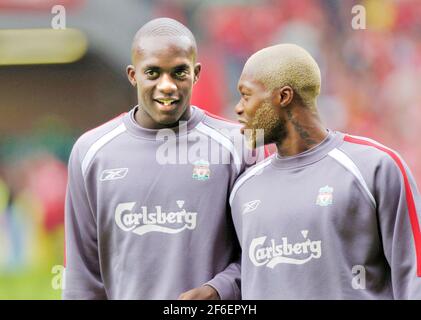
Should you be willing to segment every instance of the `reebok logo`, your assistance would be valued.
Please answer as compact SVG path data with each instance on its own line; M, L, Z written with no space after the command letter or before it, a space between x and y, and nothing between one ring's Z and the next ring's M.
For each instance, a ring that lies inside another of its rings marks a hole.
M278 243L273 239L267 242L266 243L267 236L258 237L252 240L248 251L249 258L254 265L258 267L266 265L266 267L273 269L275 266L282 263L299 265L307 263L312 259L316 259L320 258L322 254L321 241L312 241L308 236L308 230L302 230L301 233L305 241L293 243L290 244L287 237L282 237L282 242Z
M115 180L124 178L127 174L128 172L128 168L118 168L116 169L109 169L102 171L102 172L100 176L100 181Z
M195 229L196 225L197 212L189 212L183 209L184 203L183 199L176 202L180 211L172 212L163 212L161 206L155 206L155 212L149 212L146 206L141 206L141 212L134 212L132 211L136 203L132 202L121 203L117 205L115 212L115 221L118 227L124 231L131 232L141 235L151 232L157 232L173 234L178 233L186 229L192 230Z
M243 209L242 214L245 214L253 211L256 210L259 205L261 201L259 200L254 200L249 202L248 202L243 205Z

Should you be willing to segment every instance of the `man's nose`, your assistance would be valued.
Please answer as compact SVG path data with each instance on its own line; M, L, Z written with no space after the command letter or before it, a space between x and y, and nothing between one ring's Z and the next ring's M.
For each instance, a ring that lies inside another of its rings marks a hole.
M163 74L157 86L157 90L165 94L170 95L176 92L177 91L177 87L175 83L173 81L171 77L167 74Z
M238 114L236 115L241 115L244 111L244 109L241 103L242 102L238 102L236 106L235 107L235 112Z

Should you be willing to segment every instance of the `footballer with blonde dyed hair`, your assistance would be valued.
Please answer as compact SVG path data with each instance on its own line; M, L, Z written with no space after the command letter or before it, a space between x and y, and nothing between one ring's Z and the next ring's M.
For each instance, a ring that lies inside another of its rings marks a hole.
M420 231L421 199L413 177L407 165L398 153L373 140L327 129L321 122L317 109L317 99L322 85L319 66L306 50L294 44L279 44L259 51L251 56L246 63L238 84L241 99L235 109L243 126L242 130L254 147L258 130L264 130L264 143L277 145L277 153L243 173L236 182L229 197L236 232L242 248L241 285L243 299L421 299L421 235Z
M299 134L306 146L314 145L315 141L325 135L326 131L321 124L316 108L316 99L320 92L321 80L319 67L312 57L303 49L296 45L290 44L284 44L263 49L252 55L246 63L238 85L239 90L242 97L240 103L236 106L236 111L239 115L239 122L245 125L241 130L248 136L249 133L252 146L256 146L260 142L256 140L258 136L256 130L264 129L264 143L277 142L285 136L287 131L286 125L288 120L294 120L290 124L296 123L295 134ZM284 109L271 107L274 104L281 104L282 106L290 104L299 105L307 110L297 113L291 108ZM318 136L310 137L306 129L302 127L302 123L310 123L318 130L313 130L313 134Z

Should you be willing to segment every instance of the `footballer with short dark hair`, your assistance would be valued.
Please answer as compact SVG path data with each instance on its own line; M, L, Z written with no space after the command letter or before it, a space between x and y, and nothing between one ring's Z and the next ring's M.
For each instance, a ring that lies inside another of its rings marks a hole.
M128 80L137 90L138 104L127 113L82 135L74 145L69 162L69 176L65 215L66 249L66 263L64 299L237 299L241 298L239 285L240 271L238 262L239 248L229 210L229 193L237 177L242 173L252 157L241 157L234 138L243 139L236 124L213 117L198 107L190 105L193 84L198 80L201 66L197 61L196 41L190 30L176 20L160 17L145 24L134 37L132 48L132 64L127 67ZM189 153L189 161L162 164L157 156L178 154L182 150ZM218 163L212 160L215 144L221 150L220 157L226 157Z

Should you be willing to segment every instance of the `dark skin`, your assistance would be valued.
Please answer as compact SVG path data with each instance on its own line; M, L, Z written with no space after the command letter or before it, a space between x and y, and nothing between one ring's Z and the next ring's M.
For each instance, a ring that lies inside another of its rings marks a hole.
M217 292L213 287L207 285L203 285L205 286L198 287L185 292L181 294L178 298L178 300L220 300L219 294Z
M138 44L133 54L133 65L127 66L127 73L130 83L137 88L139 110L135 116L136 121L144 128L153 129L171 128L177 126L179 121L186 121L190 118L191 112L190 101L193 85L199 78L201 67L200 63L195 62L196 54L195 50L190 40L186 37L141 37L137 39ZM169 102L169 106L164 104Z
M288 156L293 156L306 151L310 149L324 140L328 134L319 117L315 106L305 105L300 98L289 85L284 86L271 90L267 90L263 83L255 79L251 70L243 70L238 85L238 89L241 95L241 99L235 108L240 123L244 124L242 132L246 129L259 129L270 130L267 134L265 132L265 144L276 143L278 154L283 157ZM257 119L259 111L263 104L267 106L265 114L266 119L262 120ZM266 121L269 116L272 120Z
M199 78L201 67L200 63L196 63L196 51L190 40L186 37L153 37L143 38L136 38L137 44L132 59L134 64L127 66L127 75L131 84L137 88L139 109L134 118L140 126L150 129L158 129L176 127L180 121L187 121L191 115L190 100L193 86ZM220 298L216 290L211 286L205 285L180 294L178 300L216 300Z

